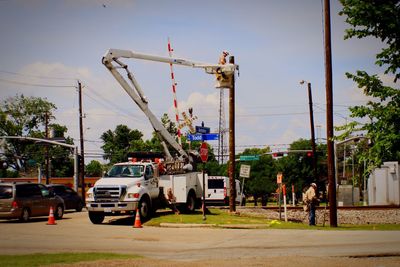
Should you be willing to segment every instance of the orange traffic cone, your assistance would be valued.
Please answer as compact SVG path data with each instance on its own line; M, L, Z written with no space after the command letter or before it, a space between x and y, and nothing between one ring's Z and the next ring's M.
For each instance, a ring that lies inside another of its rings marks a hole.
M142 228L141 222L140 220L140 216L139 209L137 209L136 212L135 220L134 225L133 227L136 228Z
M55 219L54 216L53 208L51 205L50 208L48 220L47 225L56 225Z

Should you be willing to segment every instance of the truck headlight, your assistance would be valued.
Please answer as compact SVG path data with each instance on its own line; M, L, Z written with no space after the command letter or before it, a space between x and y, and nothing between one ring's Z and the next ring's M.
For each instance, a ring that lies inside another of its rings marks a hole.
M93 198L93 193L87 193L87 198Z

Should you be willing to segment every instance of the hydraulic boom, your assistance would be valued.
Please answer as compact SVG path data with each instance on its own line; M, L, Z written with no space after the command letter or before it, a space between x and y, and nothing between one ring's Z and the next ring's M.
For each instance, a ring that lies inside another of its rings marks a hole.
M142 110L149 120L153 128L160 138L167 158L172 159L172 157L165 142L169 144L178 152L181 157L189 160L189 162L193 162L191 155L188 155L164 127L148 107L148 100L145 96L142 89L135 78L133 74L129 71L128 66L121 61L121 58L130 58L174 64L196 68L202 68L209 74L221 75L225 78L217 81L217 88L226 87L226 80L224 85L224 79L227 79L233 76L236 70L238 70L238 65L232 64L223 65L199 63L183 59L157 56L153 55L138 53L132 51L115 49L109 49L103 57L102 62L138 106ZM126 72L126 76L130 83L125 78L117 69L124 69Z

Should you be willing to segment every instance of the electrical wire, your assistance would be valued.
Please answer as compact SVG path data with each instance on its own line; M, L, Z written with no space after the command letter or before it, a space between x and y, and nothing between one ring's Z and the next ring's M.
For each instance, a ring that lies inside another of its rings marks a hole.
M76 88L76 86L68 85L55 85L43 84L39 84L24 82L9 80L0 78L0 82L4 82L6 83L22 85L26 86L43 87L61 88Z
M43 79L61 80L77 80L77 78L54 77L44 76L39 76L27 74L25 74L13 72L8 71L0 70L0 73L4 73L8 74L21 76L26 77L36 78Z

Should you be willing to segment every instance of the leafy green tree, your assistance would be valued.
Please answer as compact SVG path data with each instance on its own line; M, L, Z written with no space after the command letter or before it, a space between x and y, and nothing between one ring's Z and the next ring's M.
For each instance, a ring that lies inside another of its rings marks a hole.
M0 105L0 135L9 136L36 136L43 131L46 120L46 113L49 120L54 118L53 113L56 108L54 104L49 102L45 99L34 97L26 97L22 94L4 100ZM18 139L6 139L5 154L10 167L18 171L26 165L28 159L26 153L27 148L32 142L25 142Z
M400 160L400 92L399 88L392 88L383 84L378 75L370 75L364 71L358 71L354 74L346 73L347 77L354 80L365 95L375 98L365 105L352 107L350 109L352 118L364 118L369 121L363 124L354 122L337 129L344 130L342 136L348 136L354 133L361 132L366 132L366 136L371 140L371 148L363 151L359 161L367 160L369 164L368 172L374 168L381 165L383 161L394 160ZM343 10L339 13L346 16L346 22L350 24L351 28L346 30L345 39L355 37L359 38L372 37L380 39L385 46L377 56L376 64L385 68L385 74L394 74L394 84L400 76L399 70L400 62L400 5L398 0L377 1L369 0L340 0L343 5Z
M385 71L386 74L391 73L395 75L395 82L400 76L399 70L400 64L400 30L400 4L399 0L387 0L383 1L377 0L340 0L343 6L342 11L338 14L346 16L346 22L352 26L346 30L345 39L355 37L359 38L374 37L381 40L381 41L388 46L382 48L381 52L376 55L377 60L376 64L380 66L384 66L388 67Z
M262 205L266 205L268 194L275 192L276 186L276 168L275 163L271 155L265 154L271 150L268 148L261 149L255 148L250 149L246 149L239 155L260 155L259 160L242 162L236 165L237 168L236 173L239 174L240 170L240 165L243 164L250 165L251 170L250 173L250 178L245 180L245 184L244 189L245 194L253 196L255 206L257 205L257 201L261 196Z
M85 166L85 172L88 177L98 177L102 176L103 172L103 168L102 164L98 161L96 160L92 160L90 163Z
M307 152L297 153L288 153L288 155L277 160L277 167L278 171L282 172L284 177L282 182L287 185L288 189L293 183L297 195L300 195L304 187L308 187L312 182L316 182L318 185L323 187L326 180L326 145L320 145L316 147L317 156L317 168L318 178L317 182L314 178L313 161L313 155L309 156ZM293 142L290 146L290 150L294 151L297 150L311 150L312 148L311 141L306 139L300 139Z
M103 140L104 144L102 148L105 154L104 159L110 160L110 163L114 163L119 162L126 161L128 157L128 152L132 151L133 148L144 147L143 140L142 141L143 134L138 130L132 130L125 125L117 125L114 131L109 130L105 132L101 135L101 139Z

